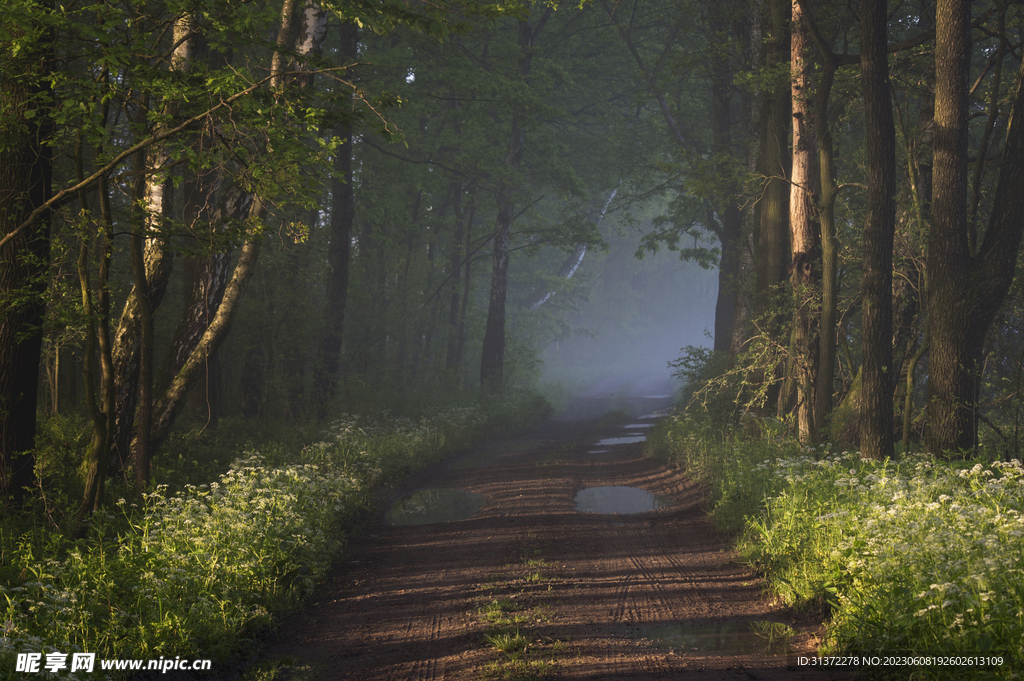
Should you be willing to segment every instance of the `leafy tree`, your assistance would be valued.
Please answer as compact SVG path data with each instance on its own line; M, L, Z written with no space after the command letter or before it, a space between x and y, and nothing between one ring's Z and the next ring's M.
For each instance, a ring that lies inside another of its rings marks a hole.
M53 121L51 83L55 72L54 31L47 17L53 8L26 2L13 2L0 12L0 101L0 235L0 346L0 493L20 497L25 487L33 483L34 458L31 451L35 434L37 391L37 370L40 360L50 244Z

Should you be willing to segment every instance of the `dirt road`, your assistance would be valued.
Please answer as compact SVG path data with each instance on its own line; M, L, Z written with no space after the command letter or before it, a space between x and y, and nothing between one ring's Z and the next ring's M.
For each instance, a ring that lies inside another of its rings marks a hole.
M386 680L452 680L553 678L558 679L827 679L839 676L790 665L794 656L813 650L815 623L794 621L792 614L764 599L758 578L737 562L727 539L714 531L705 518L700 492L680 473L642 455L642 443L596 446L599 439L624 435L624 422L554 421L529 434L494 444L418 476L390 494L390 501L421 488L461 489L484 495L485 504L474 518L459 521L407 526L388 525L382 516L368 537L355 540L312 606L287 621L264 656L263 668L283 667L274 678ZM573 498L583 488L629 485L669 499L672 505L641 514L579 513ZM787 652L763 653L769 644L748 626L753 621L794 624L797 628Z

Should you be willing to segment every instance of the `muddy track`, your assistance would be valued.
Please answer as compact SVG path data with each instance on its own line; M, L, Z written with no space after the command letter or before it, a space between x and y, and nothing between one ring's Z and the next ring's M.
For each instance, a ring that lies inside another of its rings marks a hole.
M623 434L618 426L591 421L556 421L524 436L492 444L408 481L401 489L392 489L386 502L423 487L459 488L483 494L488 501L477 516L467 520L416 526L390 526L380 517L367 536L355 539L311 606L286 620L263 656L262 667L284 667L276 678L386 680L472 680L494 678L617 679L821 679L841 677L789 666L794 656L814 649L816 628L814 621L798 621L786 610L765 600L757 578L735 560L727 539L713 530L706 520L700 492L678 472L642 455L642 444L617 445L601 452L593 445L599 437ZM791 654L724 654L720 648L672 650L650 640L656 627L708 626L758 620L791 623L801 632L791 640ZM672 498L674 505L651 512L626 515L579 513L573 501L578 490L598 486L632 486ZM484 640L487 633L517 635L525 647L506 654ZM498 624L481 614L487 609L502 611Z

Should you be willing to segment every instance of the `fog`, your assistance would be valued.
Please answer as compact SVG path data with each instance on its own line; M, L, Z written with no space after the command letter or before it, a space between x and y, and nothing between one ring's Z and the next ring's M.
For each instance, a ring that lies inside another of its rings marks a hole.
M652 407L664 408L681 385L667 364L680 356L685 345L711 347L718 282L717 270L704 270L696 263L681 260L678 253L665 249L636 258L643 232L634 229L621 233L613 228L605 237L609 250L588 253L577 273L585 285L586 297L568 317L572 330L551 343L541 352L544 363L542 386L549 398L561 409L564 418L582 418L609 407L636 414ZM659 397L659 404L649 401Z

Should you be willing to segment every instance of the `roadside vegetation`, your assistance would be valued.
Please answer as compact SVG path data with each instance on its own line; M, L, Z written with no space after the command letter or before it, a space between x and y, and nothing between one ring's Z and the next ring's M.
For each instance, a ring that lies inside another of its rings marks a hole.
M566 646L564 641L540 635L533 629L539 625L550 623L552 611L549 606L539 602L539 597L552 590L554 578L544 573L551 566L541 555L540 549L527 550L521 565L508 567L509 572L480 587L485 595L477 616L489 625L483 636L483 643L495 653L495 659L483 669L486 678L507 681L533 681L551 676L559 665Z
M783 436L783 423L773 419L750 421L745 428L715 426L706 418L684 411L661 421L648 436L648 451L683 468L707 490L710 515L722 530L736 534L741 555L763 574L771 592L795 607L817 609L827 618L828 636L820 654L893 654L1002 657L1002 665L988 668L991 678L1018 678L1024 663L1024 468L1019 460L940 460L914 452L882 461L863 459L858 451L841 450L828 443L808 449ZM931 678L957 678L981 672L976 668L932 666L924 670Z
M176 492L161 484L137 503L121 498L113 507L92 513L84 538L75 539L58 520L75 516L73 509L59 509L53 499L39 498L34 508L48 508L48 514L8 515L0 524L0 624L0 678L13 678L17 652L94 652L98 658L213 658L217 664L252 646L253 640L271 624L273 615L299 606L334 560L374 488L486 439L525 428L545 411L545 402L529 392L518 392L498 398L482 398L441 409L417 419L383 416L372 421L354 416L339 417L309 445L269 441L236 449L224 471L212 476L217 457L199 462L167 455L171 468L155 472L156 480L175 480ZM46 677L73 678L66 669Z

